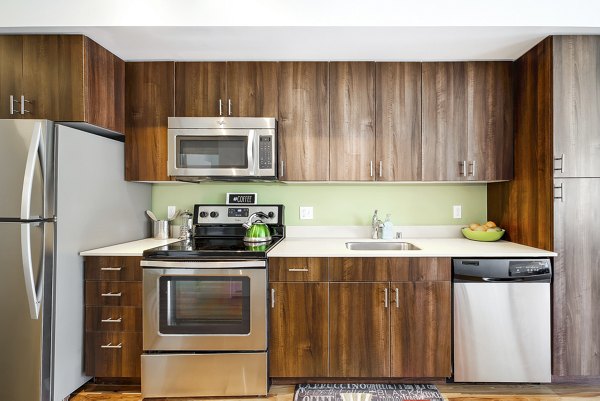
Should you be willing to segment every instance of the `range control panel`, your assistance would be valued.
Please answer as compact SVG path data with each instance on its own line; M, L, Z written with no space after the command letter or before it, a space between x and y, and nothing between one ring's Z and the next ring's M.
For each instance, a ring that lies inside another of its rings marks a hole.
M207 225L239 225L247 221L249 216L254 213L259 212L263 213L268 217L260 219L267 224L283 224L283 205L195 205L194 210L194 224Z

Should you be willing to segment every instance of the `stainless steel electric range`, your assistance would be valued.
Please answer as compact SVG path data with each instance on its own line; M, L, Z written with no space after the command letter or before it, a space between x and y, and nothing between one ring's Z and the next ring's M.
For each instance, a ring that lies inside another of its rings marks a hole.
M143 256L143 323L142 392L143 398L166 397L233 396L266 395L268 390L267 357L267 254L285 235L282 205L194 205L194 236L188 241L182 241L145 251ZM273 240L263 243L245 243L243 239L246 230L242 225L255 212L264 212L263 222L268 224Z

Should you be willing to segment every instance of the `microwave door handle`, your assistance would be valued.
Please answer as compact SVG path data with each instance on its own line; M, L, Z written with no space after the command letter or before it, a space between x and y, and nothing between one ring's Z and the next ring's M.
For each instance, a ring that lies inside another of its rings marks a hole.
M257 146L256 147L255 139L256 141L255 135L255 131L256 130L252 129L248 131L248 146L247 150L248 166L248 174L253 176L256 171L254 164L254 153Z

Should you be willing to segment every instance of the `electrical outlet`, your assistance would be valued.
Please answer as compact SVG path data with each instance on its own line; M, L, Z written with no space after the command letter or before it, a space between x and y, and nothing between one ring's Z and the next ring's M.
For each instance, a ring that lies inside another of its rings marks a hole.
M462 218L462 206L460 205L454 205L453 208L453 217L454 219L458 219Z
M311 206L301 206L300 209L300 219L305 220L313 219L313 207Z
M176 211L176 206L168 206L167 218L170 219L175 215Z

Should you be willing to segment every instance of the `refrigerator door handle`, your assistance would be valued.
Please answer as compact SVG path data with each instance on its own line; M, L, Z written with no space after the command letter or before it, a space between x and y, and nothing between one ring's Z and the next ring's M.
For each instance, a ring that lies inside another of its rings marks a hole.
M31 199L36 162L39 156L42 178L45 174L45 147L42 132L42 122L35 122L28 153L23 181L22 195L21 200L21 211L20 215L21 219L26 220L33 219L30 215L31 209Z
M36 285L33 271L33 267L31 247L31 227L32 223L21 224L21 249L26 291L29 307L31 319L38 320L39 316L42 294L41 279L44 275L43 269L43 260L39 263L42 263L42 268L39 274L40 279Z

